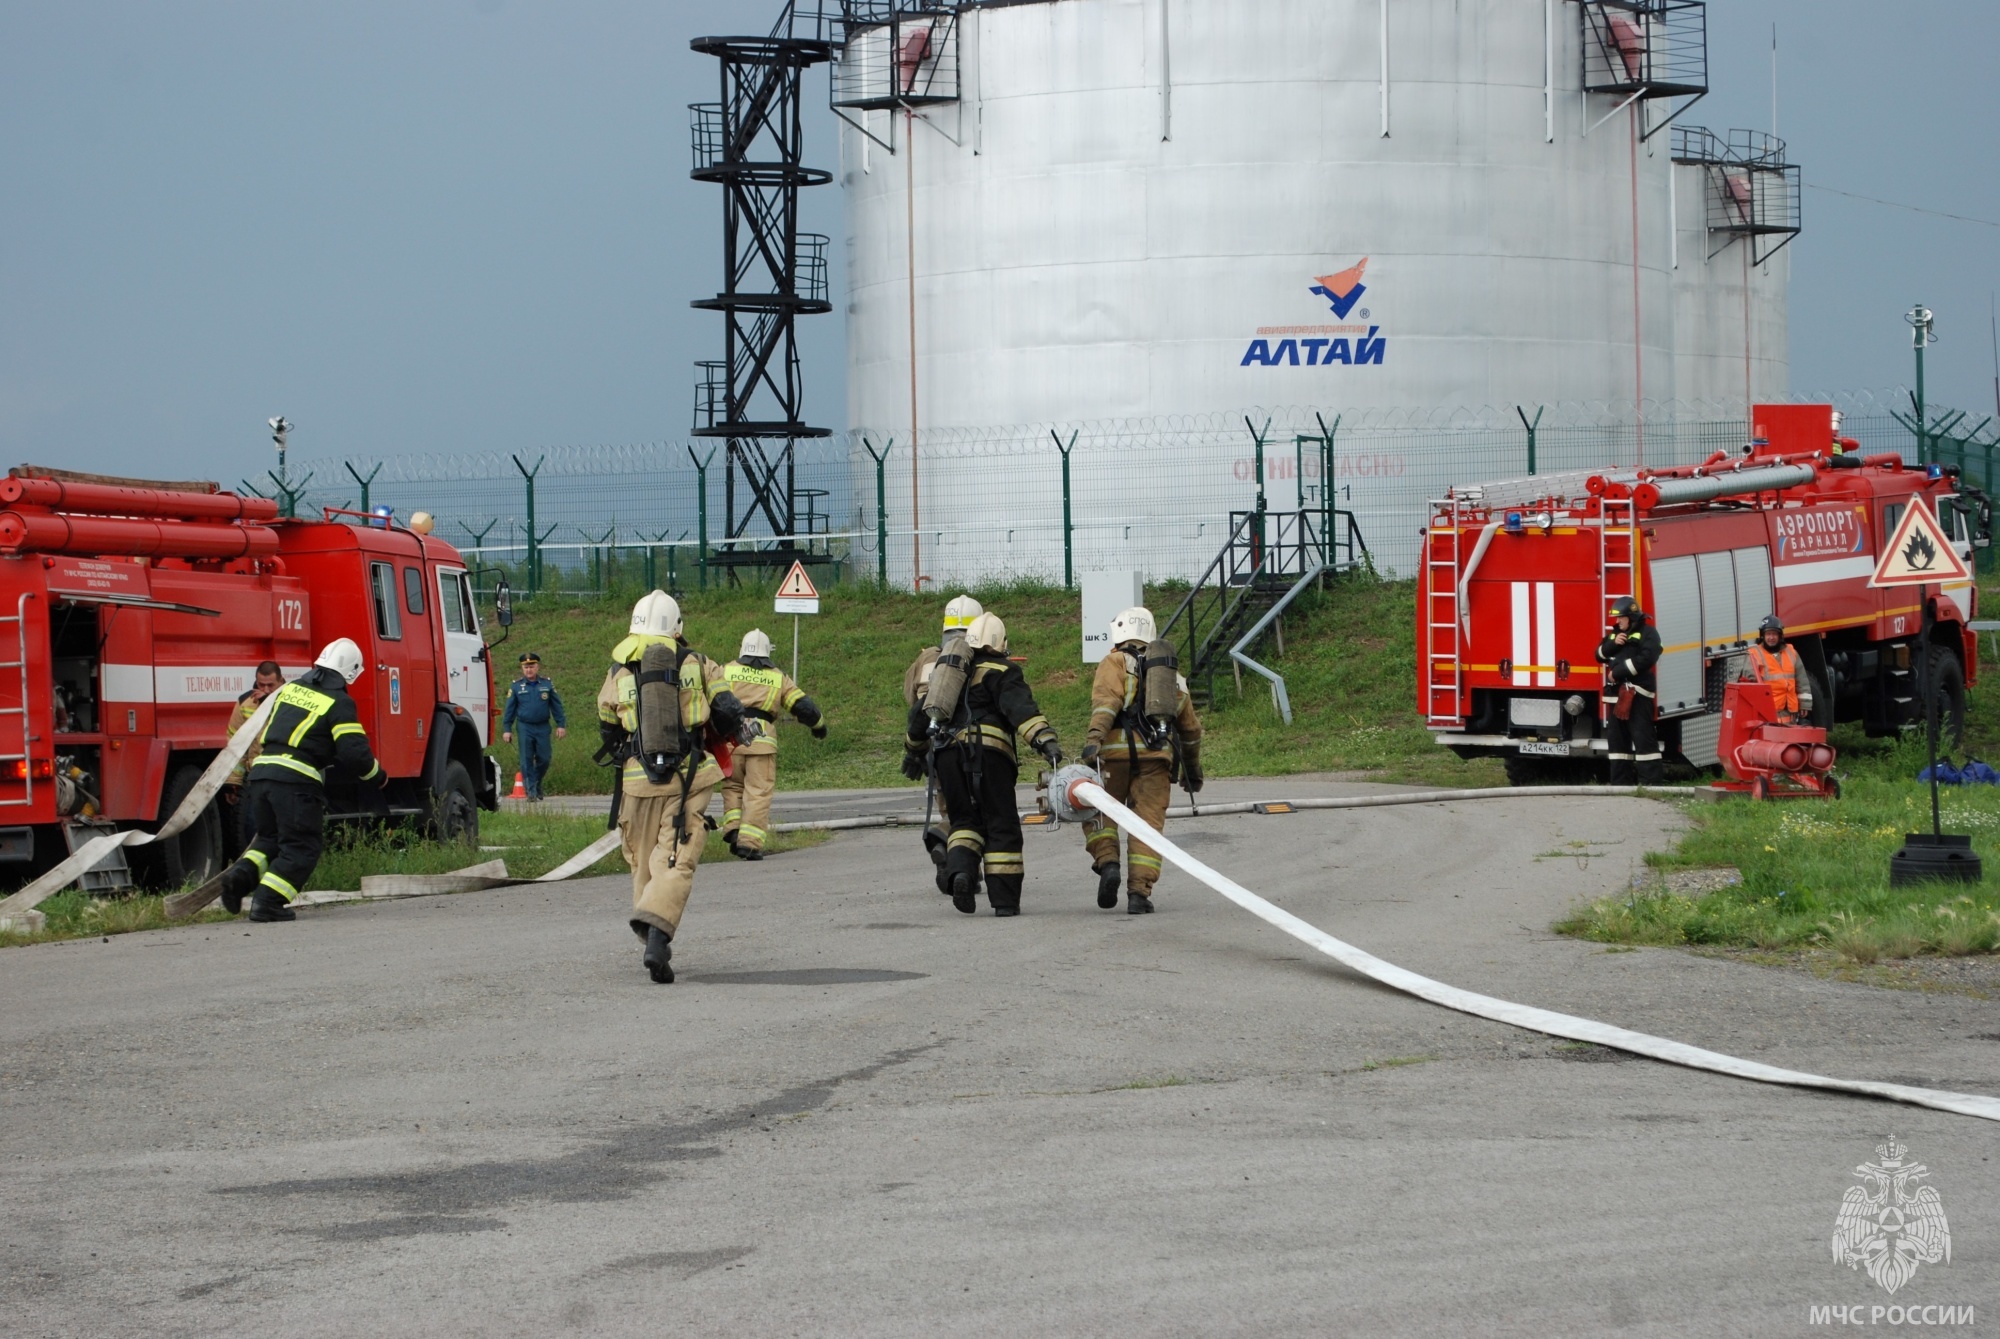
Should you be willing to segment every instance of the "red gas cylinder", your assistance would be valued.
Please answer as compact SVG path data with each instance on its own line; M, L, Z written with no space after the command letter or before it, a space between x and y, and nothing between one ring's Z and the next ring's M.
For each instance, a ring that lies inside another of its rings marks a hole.
M1752 739L1740 745L1734 754L1739 765L1748 772L1767 771L1798 772L1806 769L1811 751L1805 745L1794 742L1779 742L1763 739Z

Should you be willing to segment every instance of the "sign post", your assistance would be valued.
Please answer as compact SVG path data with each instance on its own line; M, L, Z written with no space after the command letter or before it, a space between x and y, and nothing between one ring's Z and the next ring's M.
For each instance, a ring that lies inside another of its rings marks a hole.
M799 666L800 615L816 615L819 611L819 595L802 562L796 560L778 588L774 604L774 611L780 614L791 613L794 617L794 629L792 641L793 662L792 677L797 681Z
M1937 774L1937 750L1941 704L1936 700L1932 636L1936 611L1929 585L1971 580L1969 571L1921 497L1913 496L1893 535L1885 546L1869 584L1875 588L1916 587L1920 603L1919 692L1927 739L1933 833L1908 833L1904 846L1891 858L1890 885L1899 886L1926 879L1978 882L1982 876L1981 861L1971 849L1970 836L1942 834Z

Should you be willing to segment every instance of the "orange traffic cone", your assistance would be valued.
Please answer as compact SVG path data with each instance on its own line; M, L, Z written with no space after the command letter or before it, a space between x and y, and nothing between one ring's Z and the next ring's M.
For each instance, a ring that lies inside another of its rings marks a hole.
M526 800L528 797L525 789L523 772L517 771L512 791L508 798L520 800Z

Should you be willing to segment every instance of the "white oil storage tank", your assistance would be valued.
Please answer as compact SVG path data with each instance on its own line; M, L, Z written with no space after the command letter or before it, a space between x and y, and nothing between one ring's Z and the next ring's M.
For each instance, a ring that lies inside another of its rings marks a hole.
M1777 143L1677 136L1675 118L1707 89L1705 10L1696 0L1023 0L871 8L853 3L834 87L848 223L848 406L856 438L919 444L916 462L900 456L886 501L892 528L976 525L1019 546L986 567L1049 573L1050 470L1007 486L1008 442L1055 458L1049 428L1128 437L1131 459L1075 448L1081 566L1117 566L1122 544L1155 576L1197 575L1241 490L1249 418L1273 420L1271 456L1292 459L1294 429L1317 414L1354 423L1522 406L1588 403L1667 418L1696 403L1731 414L1787 391L1784 225L1796 232L1797 178ZM892 550L899 576L979 574L982 558ZM1375 491L1400 524L1435 482L1406 474ZM857 450L857 490L874 516L874 466ZM1745 204L1739 182L1756 152L1764 169ZM1732 228L1728 205L1768 226ZM1199 444L1227 430L1237 445Z

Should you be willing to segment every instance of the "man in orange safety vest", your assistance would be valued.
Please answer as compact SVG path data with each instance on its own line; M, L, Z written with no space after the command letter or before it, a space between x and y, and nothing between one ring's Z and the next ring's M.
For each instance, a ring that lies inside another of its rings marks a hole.
M1796 650L1785 641L1783 626L1775 615L1768 615L1760 623L1759 642L1750 648L1749 657L1758 681L1770 685L1774 706L1781 724L1794 724L1800 711L1799 691L1800 661Z

